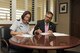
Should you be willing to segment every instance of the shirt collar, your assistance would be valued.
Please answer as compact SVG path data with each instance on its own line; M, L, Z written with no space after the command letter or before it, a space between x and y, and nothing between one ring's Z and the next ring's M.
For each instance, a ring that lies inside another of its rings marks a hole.
M47 23L48 25L50 24L45 22L45 26Z
M22 19L20 19L20 24L24 24L22 21ZM26 22L26 24L27 24L27 23Z
M22 19L20 19L20 23L23 24Z

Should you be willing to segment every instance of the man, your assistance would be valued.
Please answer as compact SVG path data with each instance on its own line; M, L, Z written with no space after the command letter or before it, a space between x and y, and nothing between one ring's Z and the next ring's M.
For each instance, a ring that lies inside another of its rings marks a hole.
M42 40L43 37L44 39L44 36L41 36L40 33L48 33L53 34L51 33L56 32L56 28L55 24L51 22L53 15L53 13L51 12L47 12L45 16L45 19L37 21L37 23L34 29L33 34L34 34L36 38L35 38L37 41L37 45L38 43L38 42ZM42 41L46 44L47 41L49 41L49 35L46 35L44 40ZM40 50L42 52L46 52L44 50Z
M38 21L37 24L34 29L33 34L37 33L35 32L40 33L44 32L51 33L56 32L56 28L55 24L51 22L53 15L53 13L51 12L47 12L45 16L45 19L41 20Z

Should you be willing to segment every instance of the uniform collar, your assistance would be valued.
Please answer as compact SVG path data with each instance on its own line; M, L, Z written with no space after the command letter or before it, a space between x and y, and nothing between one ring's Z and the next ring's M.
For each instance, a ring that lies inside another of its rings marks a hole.
M21 18L20 20L20 24L24 24ZM26 22L26 24L27 24L27 23Z
M22 19L20 19L20 23L23 24L24 24L22 21Z

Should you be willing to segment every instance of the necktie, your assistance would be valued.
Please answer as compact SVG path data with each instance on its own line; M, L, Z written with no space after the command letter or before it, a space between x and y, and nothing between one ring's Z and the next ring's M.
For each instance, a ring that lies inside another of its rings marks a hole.
M48 24L45 24L45 32L47 32L49 27Z

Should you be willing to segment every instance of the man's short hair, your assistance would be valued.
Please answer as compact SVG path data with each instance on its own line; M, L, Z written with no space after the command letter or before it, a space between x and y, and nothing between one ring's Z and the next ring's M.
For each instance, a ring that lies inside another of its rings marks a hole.
M53 17L53 13L49 11L45 14L51 14Z

